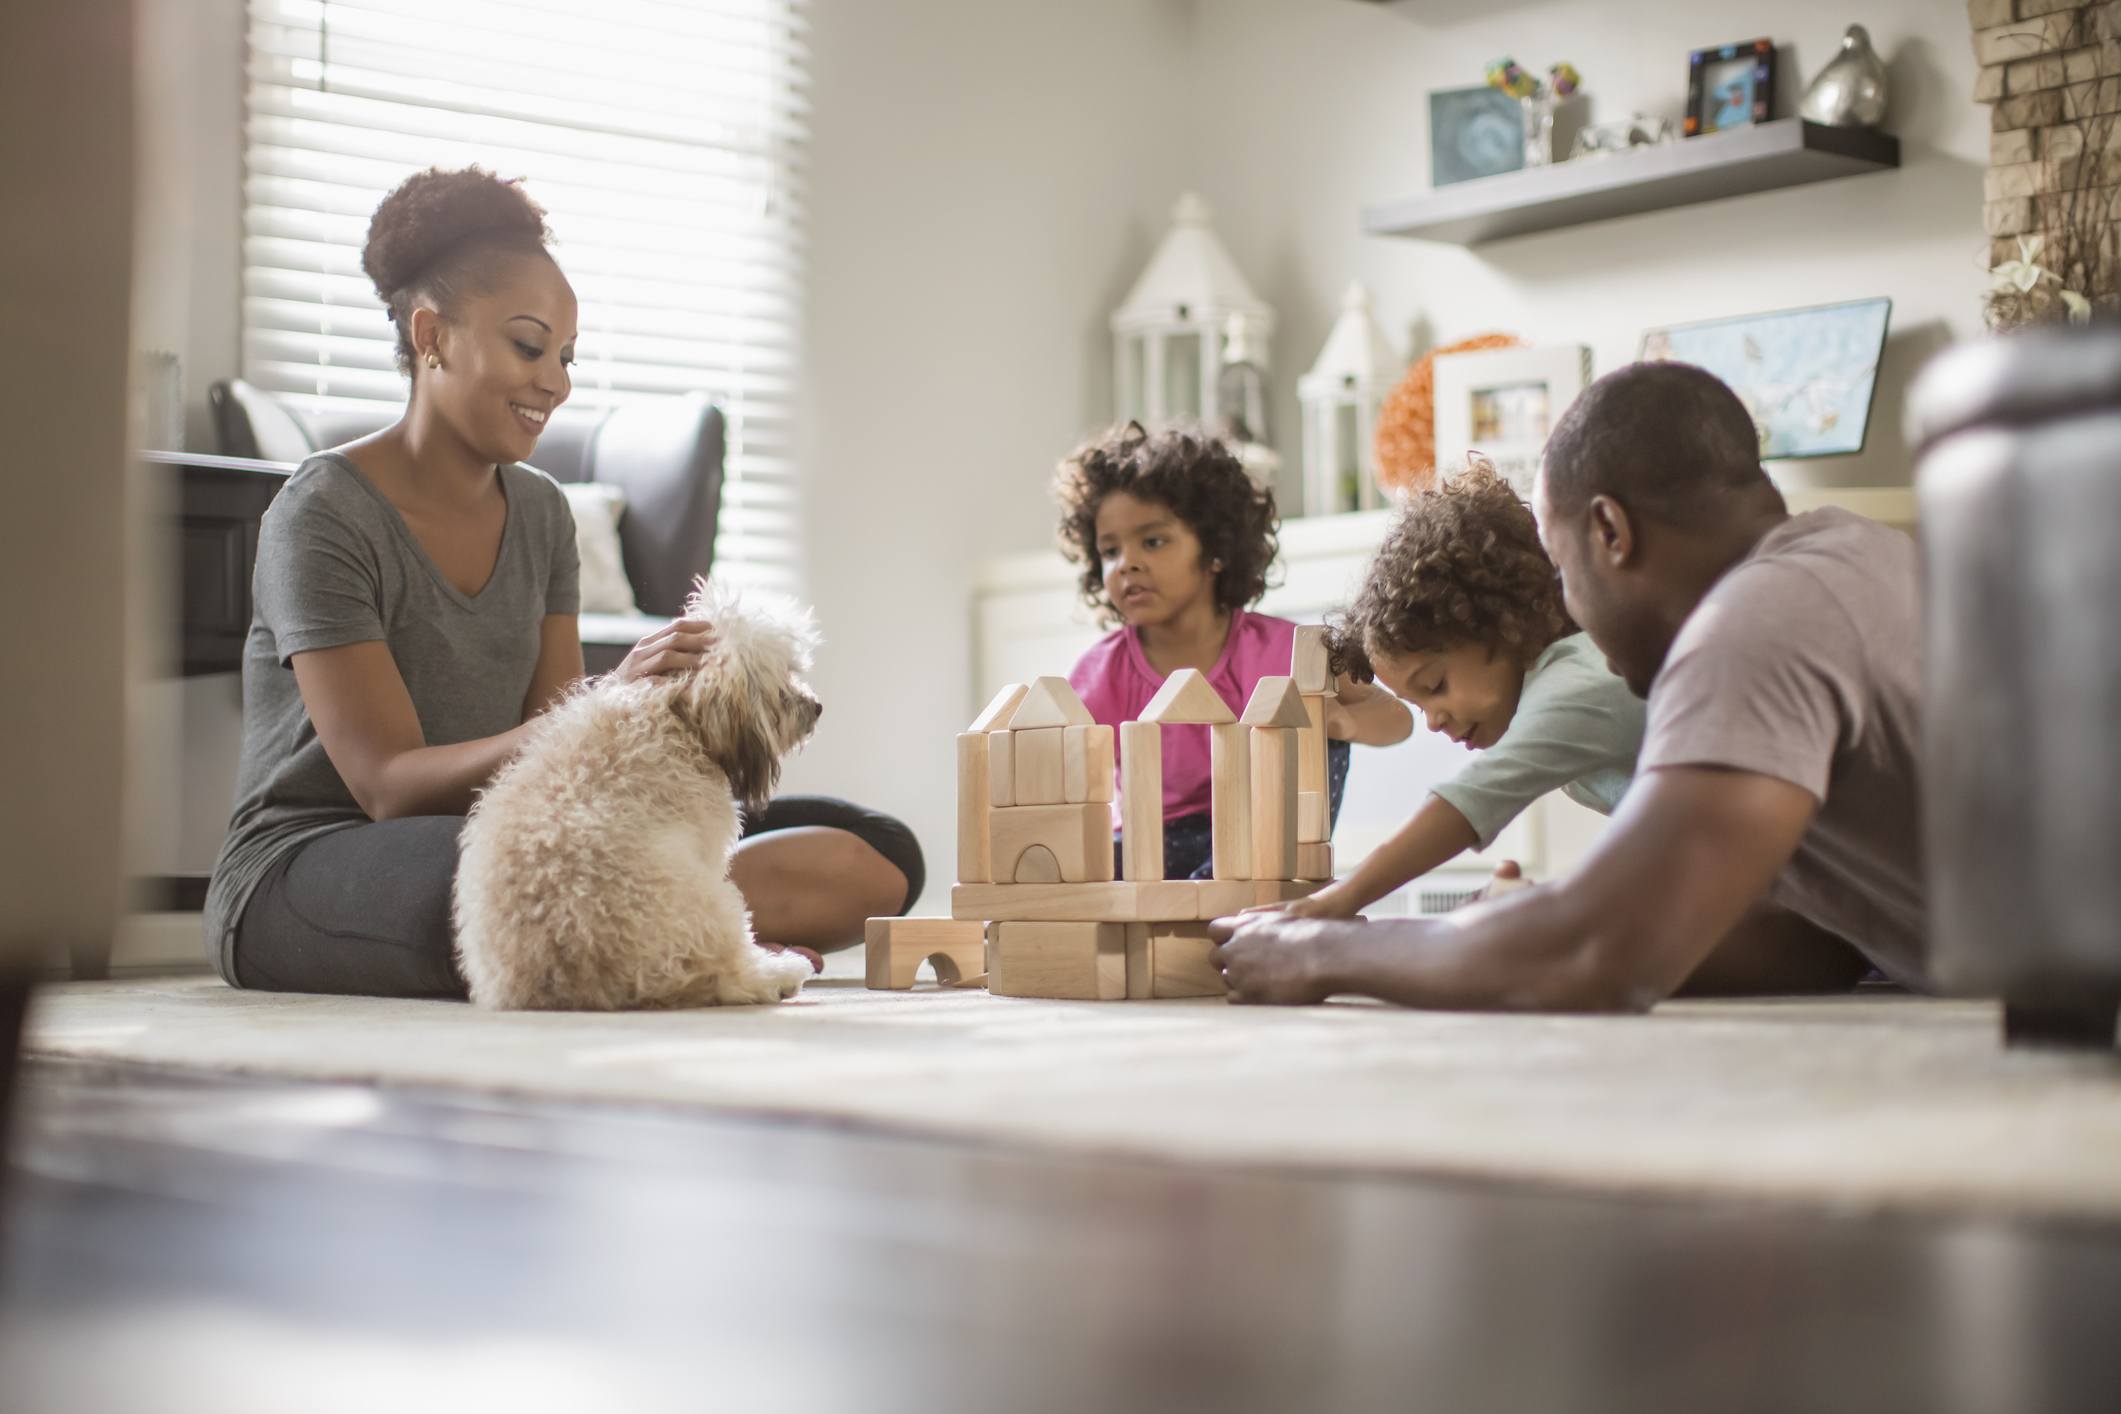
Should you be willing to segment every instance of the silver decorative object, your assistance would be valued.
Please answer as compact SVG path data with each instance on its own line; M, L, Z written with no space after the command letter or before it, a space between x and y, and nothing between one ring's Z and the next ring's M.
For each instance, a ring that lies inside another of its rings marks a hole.
M1876 128L1886 115L1888 96L1888 71L1872 47L1867 30L1859 24L1848 27L1839 52L1808 86L1799 105L1803 119L1821 125L1846 128Z

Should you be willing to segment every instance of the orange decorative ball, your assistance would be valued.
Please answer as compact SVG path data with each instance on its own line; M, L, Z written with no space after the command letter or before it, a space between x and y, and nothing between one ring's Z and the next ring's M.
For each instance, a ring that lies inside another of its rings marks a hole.
M1435 349L1418 360L1381 404L1374 441L1380 486L1388 492L1424 490L1434 483L1436 464L1434 386L1434 360L1443 355L1522 346L1523 340L1511 335L1489 333Z

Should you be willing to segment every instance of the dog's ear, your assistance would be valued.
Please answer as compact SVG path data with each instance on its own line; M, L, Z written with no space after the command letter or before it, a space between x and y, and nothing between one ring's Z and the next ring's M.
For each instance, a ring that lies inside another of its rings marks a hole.
M747 690L750 685L742 672L701 668L687 674L669 700L670 710L703 744L710 759L727 779L733 796L752 814L763 809L779 779L780 755L775 737L776 716L757 695Z

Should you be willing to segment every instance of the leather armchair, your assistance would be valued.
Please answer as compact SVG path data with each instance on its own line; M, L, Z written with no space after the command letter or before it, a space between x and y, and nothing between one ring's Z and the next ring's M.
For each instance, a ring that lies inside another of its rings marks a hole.
M1911 394L1911 441L1921 448L1918 490L1925 559L1927 614L1924 786L1933 968L1947 990L2004 998L2007 1041L2111 1047L2121 999L2121 646L2121 328L2030 333L1969 345L1933 363Z

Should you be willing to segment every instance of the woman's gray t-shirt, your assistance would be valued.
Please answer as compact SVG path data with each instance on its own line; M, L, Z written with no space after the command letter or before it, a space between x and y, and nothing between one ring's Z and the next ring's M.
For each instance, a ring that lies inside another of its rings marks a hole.
M273 500L261 524L253 583L254 612L243 661L243 738L234 812L209 887L205 911L209 954L224 977L231 977L234 929L255 888L281 856L320 834L369 820L325 753L297 686L291 664L293 654L373 641L386 643L417 712L425 745L446 745L496 735L520 725L538 660L543 616L578 612L578 561L572 516L558 485L541 472L514 464L500 468L507 509L498 559L487 584L466 596L437 569L394 506L349 458L329 451L307 459Z

